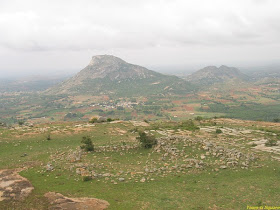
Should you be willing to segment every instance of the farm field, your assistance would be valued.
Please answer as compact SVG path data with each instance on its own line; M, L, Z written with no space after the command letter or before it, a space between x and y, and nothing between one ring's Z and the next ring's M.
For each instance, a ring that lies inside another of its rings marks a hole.
M177 121L189 119L193 119L199 116L204 118L225 117L248 120L273 121L280 118L280 109L279 102L280 98L278 85L272 86L269 84L256 85L248 83L234 87L230 84L217 84L210 87L207 91L202 89L192 94L182 95L173 95L165 96L157 95L150 97L146 97L116 98L104 95L102 96L92 96L88 95L72 96L61 95L55 96L31 93L11 93L1 94L0 99L0 122L10 124L16 123L22 121L31 124L61 121L87 121L95 116L99 116L125 120L149 120L153 121L160 120L173 120Z

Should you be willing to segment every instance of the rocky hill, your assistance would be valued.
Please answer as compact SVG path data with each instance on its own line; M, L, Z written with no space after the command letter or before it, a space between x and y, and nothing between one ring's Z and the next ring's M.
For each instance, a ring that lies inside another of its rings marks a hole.
M171 76L165 75L152 71L140 66L128 63L117 57L109 55L99 55L97 56L93 56L88 66L87 66L76 75L60 84L49 89L45 93L52 94L84 94L99 95L101 94L123 96L132 96L165 93L186 93L192 90L191 85L187 82L175 76Z
M202 69L190 75L186 78L186 80L193 83L210 84L225 82L229 80L236 80L245 81L249 79L250 78L246 75L240 72L237 68L232 67L228 67L223 65L219 67L213 66L209 66Z

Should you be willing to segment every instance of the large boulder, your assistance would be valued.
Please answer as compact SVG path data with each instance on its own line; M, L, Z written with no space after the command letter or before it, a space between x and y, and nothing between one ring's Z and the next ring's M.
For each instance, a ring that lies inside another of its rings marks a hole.
M23 199L29 195L34 188L30 182L25 178L19 175L18 173L21 169L14 169L12 170L8 169L6 170L0 170L0 201L7 200L19 200Z
M94 198L71 198L61 195L63 194L53 192L49 192L44 195L48 200L50 203L50 208L48 209L56 209L75 210L90 210L88 209L95 210L103 210L108 208L110 204L107 201Z

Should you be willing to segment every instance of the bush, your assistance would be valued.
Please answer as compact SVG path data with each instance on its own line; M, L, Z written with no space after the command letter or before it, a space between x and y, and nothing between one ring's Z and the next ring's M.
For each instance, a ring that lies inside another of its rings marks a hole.
M90 137L86 136L82 137L82 139L81 143L83 143L83 145L81 147L81 149L84 149L86 151L94 151L94 146Z
M50 133L46 135L48 136L46 138L47 140L51 140L51 139Z
M272 146L276 146L277 145L277 141L272 139L271 139L267 140L267 142L265 144L265 146L271 147Z
M220 129L216 129L216 134L221 134L222 132L222 130Z
M90 119L89 122L90 123L96 123L98 119L95 117L94 117Z
M204 119L202 118L204 117L199 116L195 117L196 122L197 121L200 121Z
M115 121L111 118L107 118L107 122L110 122Z
M187 120L182 122L175 128L178 129L193 131L201 129L200 128L194 124L195 123L191 120Z
M139 137L136 138L140 141L142 147L145 148L151 148L158 143L157 142L157 141L155 137L150 135L147 135L145 132L142 131L138 132L139 133Z
M275 118L274 120L273 118L273 122L280 122L280 119L279 118Z
M90 176L85 176L82 178L84 182L92 180L92 177Z
M19 122L18 120L18 124L21 126L24 125L24 121L20 120Z
M124 110L124 108L120 106L117 106L117 110Z

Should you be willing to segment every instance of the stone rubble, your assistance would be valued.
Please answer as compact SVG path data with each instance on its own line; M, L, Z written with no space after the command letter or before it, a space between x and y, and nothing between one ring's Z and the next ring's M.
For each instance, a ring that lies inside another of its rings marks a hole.
M88 176L98 180L102 180L106 182L111 180L114 185L120 182L136 181L145 182L149 181L151 178L164 177L170 174L188 173L197 170L205 170L209 169L213 171L219 171L219 169L248 169L253 165L257 158L254 153L245 153L235 148L226 147L215 142L206 139L189 137L189 136L171 135L157 138L158 144L148 153L146 162L139 161L134 164L141 166L143 170L120 170L125 169L125 165L119 166L124 168L116 170L110 159L112 158L104 156L105 163L101 160L96 161L96 156L93 156L92 163L85 162L83 157L87 155L87 153L82 151L78 148L74 151L70 150L69 153L57 153L51 156L53 164L59 164L63 165L62 167L67 168L82 177ZM112 145L96 147L95 153L115 152L121 155L125 155L140 148L138 143L128 145ZM48 163L47 167L50 171L54 170L54 166ZM152 159L150 155L153 153L157 155L158 159ZM138 154L142 157L142 152ZM65 160L66 162L62 164Z

